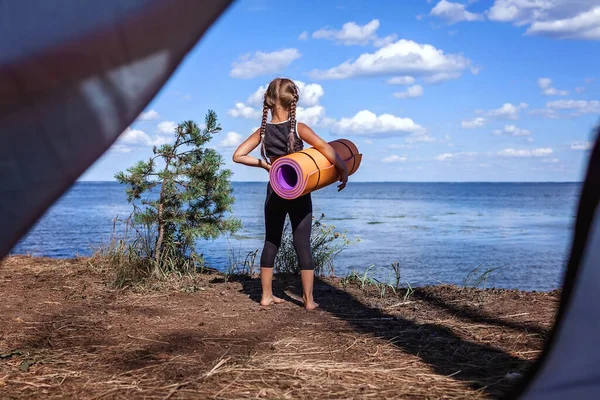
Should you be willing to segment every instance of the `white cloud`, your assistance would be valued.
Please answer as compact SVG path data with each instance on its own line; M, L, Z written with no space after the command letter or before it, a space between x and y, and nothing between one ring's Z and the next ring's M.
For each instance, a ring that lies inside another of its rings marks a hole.
M594 8L571 17L556 20L542 21L536 21L531 24L526 33L530 35L537 35L554 36L560 38L600 40L600 5Z
M420 132L416 132L405 138L405 142L410 144L422 142L423 143L431 143L439 141L433 137L430 136L423 131Z
M487 121L485 118L481 117L477 117L471 120L466 120L461 122L461 127L467 129L472 129L476 128L483 127Z
M413 85L403 92L394 92L393 96L400 99L418 97L422 96L424 92L423 87L420 85Z
M399 117L389 114L382 114L378 116L372 112L367 110L363 110L356 113L352 118L343 118L333 124L332 132L339 135L342 134L362 136L385 136L381 134L408 133L418 132L425 130L421 126L415 123L412 119Z
M436 160L441 161L445 161L455 157L456 156L452 153L444 153L436 157Z
M456 153L445 153L441 154L434 158L438 161L449 161L457 158L464 157L472 157L477 155L477 153L473 152L460 152Z
M444 135L444 139L443 139L438 142L448 144L449 147L454 147L454 144L452 143L452 139L450 135L446 134Z
M575 92L579 93L583 93L586 89L585 87L576 87L575 90Z
M344 24L340 30L332 29L331 28L327 29L326 28L318 30L312 34L312 37L318 39L325 39L334 40L337 42L347 45L365 45L376 38L376 32L380 25L380 22L376 19L375 19L364 25L359 25L354 22L348 22Z
M373 143L373 141L371 140L366 139L368 140L364 140L364 143L368 145L372 145Z
M153 138L149 144L149 145L154 146L161 146L170 142L171 140L170 138L162 136L156 136L154 139Z
M560 161L560 159L558 158L551 158L547 159L543 159L542 162L547 163L559 163Z
M391 75L430 76L444 72L448 73L461 71L468 67L472 61L459 54L446 54L441 50L429 44L420 44L410 40L403 39L383 47L372 53L364 53L354 60L349 60L337 66L324 71L314 70L310 73L314 77L324 79L344 79L357 76Z
M224 147L236 147L243 142L243 137L239 134L235 132L228 132L223 140L219 142L219 146Z
M413 149L416 147L410 144L392 144L387 147L390 149Z
M592 143L590 142L573 142L571 145L571 150L580 151L586 151L591 149L592 147Z
M169 142L169 138L164 137L159 135L152 138L149 135L142 131L128 127L119 137L118 144L128 147L124 145L137 146L159 146L165 144ZM120 152L128 152L130 151L121 147Z
M308 125L319 125L323 123L327 124L328 120L325 116L325 110L323 106L318 105L316 106L306 108L298 106L296 116L297 120L302 122Z
M381 159L385 163L390 163L403 162L407 160L407 158L403 156L393 155Z
M308 32L305 31L303 32L299 35L299 40L307 40L309 36Z
M600 101L596 100L566 100L558 100L547 102L546 107L552 110L574 110L574 115L595 114L600 114Z
M600 114L600 101L596 100L586 100L560 99L562 100L548 101L546 104L545 108L532 110L530 113L536 115L540 115L549 119L556 119L569 116L579 116L593 114Z
M504 103L500 108L491 110L487 112L480 112L489 117L494 119L503 120L515 120L519 119L520 111L528 107L528 103L521 103L517 105L514 105L510 103Z
M313 83L307 84L301 81L295 80L294 81L299 90L300 99L299 106L310 107L317 105L324 94L323 87L319 84ZM268 85L261 85L247 100L247 104L251 106L258 106L262 107L263 103L264 95Z
M258 51L253 54L245 54L232 64L232 69L229 75L234 78L249 79L264 75L279 73L286 68L295 60L301 57L300 52L294 47L268 53Z
M592 77L587 77L589 78L585 78L585 82L586 84L590 84L596 81L596 78Z
M319 102L324 93L323 87L319 84L314 83L306 84L301 81L294 81L299 89L299 93L300 97L299 105L305 107L310 107L318 105Z
M552 96L557 95L566 96L569 92L565 90L557 90L552 84L552 79L548 78L539 78L538 81L538 85L541 90L542 88L542 93L547 96Z
M540 148L531 150L527 149L516 149L509 148L496 152L483 152L485 153L469 152L445 153L438 155L435 159L439 161L448 161L460 158L480 156L491 157L495 156L504 157L509 157L532 158L530 157L542 158L547 157L553 154L553 150L550 148Z
M481 72L482 68L479 66L472 66L471 69L471 73L475 75L477 75Z
M557 95L564 96L568 95L568 91L566 90L558 90L555 88L548 88L550 89L546 89L543 93L546 95L551 96Z
M530 131L526 129L521 129L514 125L505 125L503 130L495 130L494 133L498 135L502 135L521 136L527 136L532 135Z
M119 137L119 142L126 144L135 145L146 144L150 142L150 138L145 132L128 127Z
M228 115L229 115L235 118L254 119L261 118L262 111L248 106L241 102L235 103L235 108L228 110Z
M397 36L396 34L392 34L382 38L378 38L373 41L373 45L376 47L383 47L387 46L391 44L397 40Z
M107 151L107 153L115 153L122 154L129 153L133 150L128 146L124 145L116 143L115 142Z
M525 149L515 149L509 148L498 152L497 155L505 157L544 157L553 154L553 150L550 148L540 148L531 150Z
M540 88L541 89L546 89L551 87L552 85L552 79L548 78L539 78L538 81L538 85Z
M442 0L431 10L430 15L446 20L450 24L454 24L463 21L480 21L485 19L483 15L470 12L466 10L466 6L463 4L450 2L446 0Z
M164 134L170 134L174 133L174 132L177 127L177 123L172 121L164 121L160 123L159 123L157 127L159 132L163 133Z
M534 115L539 115L545 118L550 119L556 119L560 118L560 117L559 113L555 110L550 109L546 108L542 108L540 109L534 109L529 112L529 114Z
M151 109L145 112L142 112L138 118L139 120L146 121L158 119L161 116L156 111Z
M396 40L397 36L395 35L390 35L383 38L378 37L377 32L380 26L380 20L374 19L364 25L359 25L354 22L348 22L342 25L341 29L325 28L316 31L312 34L312 38L317 39L324 39L331 40L337 43L349 46L354 45L366 45L371 43L377 47L383 47Z
M567 39L577 39L600 40L600 6L596 0L582 0L578 1L568 0L495 0L494 4L486 13L490 20L502 22L511 22L517 26L528 26L525 35L539 35Z
M462 75L458 72L441 72L430 76L424 77L424 81L429 84L434 84L439 83L450 80L459 78Z
M387 82L388 84L397 85L410 85L414 83L415 82L415 78L411 76L397 76L399 77L394 77L388 80Z

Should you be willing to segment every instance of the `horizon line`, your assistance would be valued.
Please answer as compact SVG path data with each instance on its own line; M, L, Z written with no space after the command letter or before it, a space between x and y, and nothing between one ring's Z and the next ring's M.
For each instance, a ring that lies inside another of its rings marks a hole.
M372 184L375 183L516 183L520 184L525 183L577 183L581 184L584 181L475 181L466 180L464 181L360 181L348 182L351 183ZM76 180L75 183L119 183L115 180ZM268 181L244 181L232 180L231 183L268 183Z

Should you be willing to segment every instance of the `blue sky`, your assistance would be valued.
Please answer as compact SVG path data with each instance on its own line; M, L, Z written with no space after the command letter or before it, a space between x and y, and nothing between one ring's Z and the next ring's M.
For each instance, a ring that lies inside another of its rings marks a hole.
M295 80L301 87L299 118L327 140L343 137L354 141L363 155L363 165L350 181L577 181L582 178L594 127L600 118L600 6L597 0L392 1L244 0L237 1L204 36L158 95L105 155L80 178L84 180L112 180L115 173L151 155L151 144L167 142L175 124L187 118L202 122L208 108L216 111L223 129L212 144L221 152L236 181L267 181L266 171L234 164L230 159L236 146L260 124L260 95L270 80L281 75Z

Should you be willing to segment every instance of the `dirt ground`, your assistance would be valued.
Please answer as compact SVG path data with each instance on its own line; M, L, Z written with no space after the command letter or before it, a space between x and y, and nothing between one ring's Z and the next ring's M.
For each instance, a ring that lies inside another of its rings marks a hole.
M560 294L496 290L484 291L447 286L419 288L409 297L365 293L354 286L343 286L338 279L319 280L314 291L321 308L315 312L307 312L298 303L299 281L280 278L275 282L279 292L289 302L266 309L259 307L260 281L240 278L226 284L218 274L202 275L193 284L147 292L110 289L107 277L85 259L58 260L10 256L0 266L0 399L61 398L98 399L187 399L196 398L233 399L256 398L283 399L384 398L415 399L466 399L497 398L509 389L537 356L552 325Z

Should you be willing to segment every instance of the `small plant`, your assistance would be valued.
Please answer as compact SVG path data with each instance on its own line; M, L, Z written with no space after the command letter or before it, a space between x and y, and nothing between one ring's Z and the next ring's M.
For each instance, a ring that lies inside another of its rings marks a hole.
M150 247L154 237L151 227L135 226L132 220L133 214L123 221L117 217L113 221L113 226L111 238L107 244L94 250L92 257L92 264L102 272L112 271L115 273L113 285L118 288L122 288L134 284L151 276L160 274L160 269L156 269L153 260L150 255L151 253ZM122 234L117 234L117 225L123 225Z
M487 284L488 279L492 276L493 273L499 270L505 266L494 267L483 270L482 271L483 263L471 270L463 282L463 288L472 287L478 288L476 287L482 286L482 289L485 289Z
M394 288L397 290L399 288L401 279L400 268L400 264L399 262L395 262L391 264L392 271L394 272Z
M414 294L414 290L410 284L411 283L407 282L407 288L404 296L403 299L404 302L408 301L409 298Z
M259 250L250 251L246 254L244 259L241 262L240 259L239 254L235 254L233 250L230 250L228 266L224 273L224 277L227 282L234 276L253 276L255 271L255 261L257 257Z
M373 285L379 290L380 298L384 298L386 294L388 289L390 289L394 294L395 295L397 294L396 289L393 285L387 282L382 282L377 279L373 279Z
M326 224L321 221L326 217L322 213L319 219L313 217L313 221L311 229L311 250L315 266L315 273L322 276L328 273L332 276L334 275L334 261L337 256L353 242L348 239L346 235L335 231L335 226ZM299 267L295 249L293 245L293 238L289 221L287 221L284 230L281 245L277 254L275 265L276 272L296 274L299 273Z
M358 282L359 278L359 277L356 272L352 271L345 276L345 277L341 279L340 284L345 288L350 284Z
M369 272L371 272L375 266L376 265L370 265L364 272L362 276L359 280L359 289L364 290L369 284L373 284L375 281L372 276L374 274L369 274Z
M353 270L340 280L340 285L346 289L349 285L354 284L362 291L367 292L370 288L374 288L378 293L380 298L384 298L390 291L396 296L398 296L401 288L399 274L399 263L393 263L392 267L394 275L394 279L392 281L389 274L387 280L382 280L375 278L375 265L372 265L365 269L365 271L360 274ZM413 294L414 290L408 282L406 282L407 287L404 293L404 297L403 301L407 301Z

